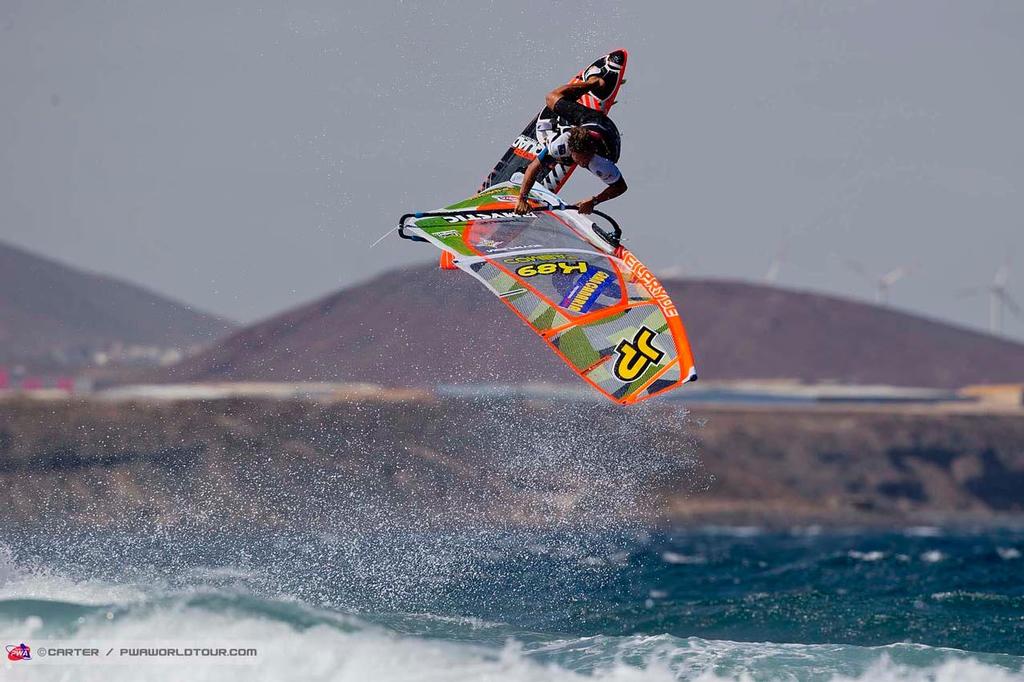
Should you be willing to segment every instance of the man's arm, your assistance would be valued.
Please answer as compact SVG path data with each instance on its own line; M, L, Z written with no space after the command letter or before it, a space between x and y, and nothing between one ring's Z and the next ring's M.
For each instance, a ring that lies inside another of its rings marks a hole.
M545 100L547 107L553 110L555 105L559 99L565 98L574 101L584 94L588 92L594 87L600 86L604 83L603 79L597 76L593 76L586 81L578 83L572 83L561 86L548 93Z
M596 205L622 195L626 192L628 188L624 178L620 177L616 182L606 187L599 194L577 204L577 209L580 214L587 214L591 213Z
M542 166L541 158L536 158L530 162L525 172L515 212L521 215L530 211L527 199L530 191Z

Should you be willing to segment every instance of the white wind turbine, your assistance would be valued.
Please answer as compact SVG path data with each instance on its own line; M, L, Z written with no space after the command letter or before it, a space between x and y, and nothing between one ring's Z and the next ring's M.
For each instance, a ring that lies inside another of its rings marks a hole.
M1003 330L1003 320L1007 309L1015 316L1024 321L1024 310L1008 292L1007 287L1010 274L1009 263L1005 263L996 270L992 282L988 285L972 287L962 290L960 295L975 295L986 291L989 295L989 310L990 332L994 335L1001 335Z
M690 269L680 264L675 264L658 269L657 274L658 278L671 279L685 278L690 273Z
M780 273L786 259L786 253L785 249L779 249L774 256L764 277L764 281L768 283L773 283L777 282Z
M691 258L686 258L685 260L677 261L672 264L660 267L656 267L654 271L657 277L668 279L693 278L698 276L701 270L702 263L699 259Z
M876 302L881 305L889 305L889 294L892 287L896 282L904 278L912 272L914 266L902 265L881 274L872 273L862 263L849 259L843 259L844 263L851 269L872 283L876 289Z

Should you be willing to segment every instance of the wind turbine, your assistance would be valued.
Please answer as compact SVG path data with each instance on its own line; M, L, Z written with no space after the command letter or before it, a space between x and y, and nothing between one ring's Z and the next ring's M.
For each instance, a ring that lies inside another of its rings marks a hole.
M896 267L882 274L871 273L862 263L849 259L843 259L844 264L876 286L876 302L881 305L889 305L889 294L892 287L896 282L906 277L914 268L909 265Z
M680 264L675 264L658 269L657 274L658 278L670 279L685 278L690 271L690 269Z
M688 258L662 267L657 267L654 271L659 278L671 279L688 278L692 278L698 276L702 264L700 260L695 258Z
M786 252L784 248L780 248L776 253L770 264L769 268L764 276L764 281L771 284L777 282L781 269L786 259Z
M1008 309L1012 314L1024 321L1024 310L1010 295L1006 289L1010 274L1010 268L1008 263L1004 263L996 271L990 285L971 287L960 291L960 295L973 295L987 291L989 295L989 308L990 332L994 335L1002 335L1005 310Z

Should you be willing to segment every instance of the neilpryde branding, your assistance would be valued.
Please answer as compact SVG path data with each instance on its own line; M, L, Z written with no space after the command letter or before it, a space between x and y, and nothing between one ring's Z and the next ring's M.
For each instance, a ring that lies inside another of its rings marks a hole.
M31 648L23 642L17 645L7 645L6 647L7 657L9 661L24 661L31 660Z
M678 317L679 313L664 288L651 272L644 265L638 261L634 255L626 249L622 249L622 258L626 265L633 273L636 279L649 289L653 298L666 317Z
M533 212L520 215L510 211L507 212L469 213L459 213L442 216L445 221L453 224L474 221L491 221L500 219L521 218L525 216L535 216Z

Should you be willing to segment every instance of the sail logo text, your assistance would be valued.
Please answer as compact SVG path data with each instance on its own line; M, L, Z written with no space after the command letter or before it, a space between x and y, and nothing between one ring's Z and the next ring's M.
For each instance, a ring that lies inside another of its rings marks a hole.
M442 216L444 220L449 223L463 223L473 221L478 221L493 220L501 218L520 218L524 217L511 211L507 212L471 213L462 214L460 213ZM533 213L528 213L524 216L533 216Z
M615 376L623 382L632 382L638 378L653 364L657 364L666 354L652 344L657 333L643 325L636 333L631 341L624 339L616 346L615 351L618 355L613 370Z
M532 254L513 257L502 259L506 263L529 263L539 261L555 261L568 259L570 255L558 253L543 253L541 254Z
M591 307L587 304L592 302L592 297L597 290L609 279L610 275L607 271L599 270L582 286L565 307L574 312L585 312Z
M666 317L679 317L678 310L659 281L630 251L623 249L622 259L633 273L636 279L647 288Z
M516 274L525 277L531 277L539 275L553 275L557 273L568 275L575 273L585 274L589 264L585 261L577 261L576 263L558 262L548 262L537 265L530 264L521 266L516 269Z

